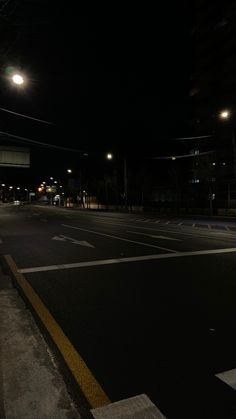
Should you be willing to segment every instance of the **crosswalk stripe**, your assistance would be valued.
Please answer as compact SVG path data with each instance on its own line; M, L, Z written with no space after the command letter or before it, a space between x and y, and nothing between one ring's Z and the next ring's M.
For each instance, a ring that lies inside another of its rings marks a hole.
M108 405L91 410L92 415L96 419L109 419L113 418L120 419L139 419L141 418L166 419L164 415L160 411L151 401L145 394L142 394L137 396L122 400Z
M230 370L216 374L215 376L228 385L235 390L236 390L236 369L231 369L233 370Z

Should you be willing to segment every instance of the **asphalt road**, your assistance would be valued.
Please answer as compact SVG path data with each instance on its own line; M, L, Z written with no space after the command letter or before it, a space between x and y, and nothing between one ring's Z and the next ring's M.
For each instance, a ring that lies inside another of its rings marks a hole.
M84 360L110 399L116 401L143 393L147 394L167 418L208 418L221 419L236 418L236 390L215 376L219 373L236 369L236 235L234 222L225 223L209 220L163 220L153 217L111 213L93 213L63 209L31 206L22 208L10 207L0 208L0 226L1 254L10 254L21 271L42 300ZM236 372L232 371L230 377L236 384Z

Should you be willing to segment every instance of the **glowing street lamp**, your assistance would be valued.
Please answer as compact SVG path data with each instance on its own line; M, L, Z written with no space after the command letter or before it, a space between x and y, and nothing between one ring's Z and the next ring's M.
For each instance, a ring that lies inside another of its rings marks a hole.
M110 153L107 153L106 158L109 160L111 160L113 157L114 156Z
M225 111L221 111L220 114L220 118L223 119L228 119L230 116L230 112L227 110L223 110Z
M22 75L18 73L16 73L12 75L12 79L13 83L20 86L20 85L24 84L24 80L25 81Z
M72 172L72 170L71 169L67 169L67 173L71 174Z

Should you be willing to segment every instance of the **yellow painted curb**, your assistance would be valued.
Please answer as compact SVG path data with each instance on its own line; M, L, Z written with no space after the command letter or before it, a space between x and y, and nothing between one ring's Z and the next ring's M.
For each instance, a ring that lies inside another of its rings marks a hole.
M25 278L22 273L18 272L17 266L11 255L3 255L8 265L18 284L24 293L24 294L32 306L53 340L59 350L72 374L75 380L78 384L85 397L93 409L111 403L108 397L103 390L82 358L71 343L37 294Z

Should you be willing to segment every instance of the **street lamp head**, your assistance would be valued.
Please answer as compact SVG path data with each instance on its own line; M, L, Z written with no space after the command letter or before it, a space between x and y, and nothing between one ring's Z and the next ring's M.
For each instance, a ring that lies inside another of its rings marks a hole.
M13 73L12 80L14 83L14 84L21 85L24 83L24 79L23 76L17 73L15 73L14 75Z
M72 173L72 170L71 169L67 169L67 173Z
M106 156L108 160L110 160L114 157L113 156L111 153L106 153L108 154Z
M230 116L230 112L227 110L223 110L225 111L221 111L220 114L220 118L224 119L228 119Z

